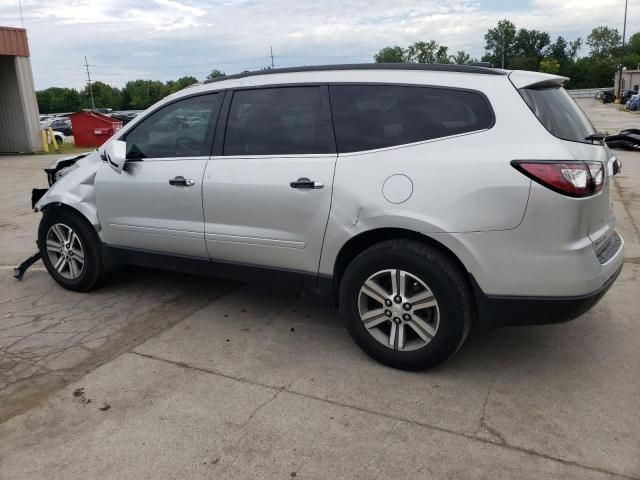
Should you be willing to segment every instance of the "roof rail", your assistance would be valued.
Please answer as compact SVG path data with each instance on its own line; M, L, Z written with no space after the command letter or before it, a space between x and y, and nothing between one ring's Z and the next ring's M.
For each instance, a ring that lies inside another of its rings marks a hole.
M493 64L490 62L472 62L467 65L471 66L480 67L490 68L494 68Z
M346 64L330 65L308 66L284 68L271 69L248 72L220 77L215 79L207 80L203 83L207 84L226 80L243 78L252 76L285 73L309 72L324 71L349 70L403 70L436 71L479 74L494 75L507 75L502 71L490 68L486 66L449 64L395 63L364 63L362 64Z

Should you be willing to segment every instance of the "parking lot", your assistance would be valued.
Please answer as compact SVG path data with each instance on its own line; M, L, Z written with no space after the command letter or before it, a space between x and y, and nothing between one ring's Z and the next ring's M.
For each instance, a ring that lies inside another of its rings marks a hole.
M30 188L47 185L43 169L53 156L1 157L0 275L0 479L151 478L399 478L640 479L640 245L640 153L616 152L624 162L623 171L612 183L613 200L626 247L626 264L616 285L592 311L572 322L551 326L506 328L473 337L453 359L436 369L420 373L400 372L372 362L349 338L330 299L283 287L239 283L132 268L114 274L105 287L88 295L61 290L37 262L20 283L11 277L13 267L33 252L38 215L30 211ZM579 101L598 128L615 132L637 117L587 99Z

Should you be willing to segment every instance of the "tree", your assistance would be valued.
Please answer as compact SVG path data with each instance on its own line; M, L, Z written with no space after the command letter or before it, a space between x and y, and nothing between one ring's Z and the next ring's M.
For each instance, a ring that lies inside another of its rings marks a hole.
M219 78L226 76L226 74L217 69L213 69L209 75L207 76L206 80L211 80Z
M118 89L100 81L96 81L92 83L91 91L88 86L88 85L82 90L82 108L92 108L91 97L91 92L93 93L94 104L96 108L106 108L119 109L121 104L121 91Z
M401 63L405 62L405 52L403 48L399 46L392 47L386 47L382 48L379 52L374 55L374 61L377 63Z
M166 95L166 89L164 84L160 81L142 80L128 81L123 90L123 97L126 96L127 104L122 103L122 108L127 109L145 109L158 101Z
M195 77L191 76L186 76L180 78L174 82L173 87L172 85L171 93L174 93L187 87L188 86L198 83L198 81Z
M548 33L535 30L520 29L514 39L513 54L522 57L531 57L542 58L544 49L550 44L550 37Z
M450 58L450 63L461 65L469 64L471 61L471 55L467 53L464 51L457 51L455 55L451 55Z
M633 53L640 54L640 32L639 32L630 36L627 43L627 48L629 53Z
M516 26L510 21L505 19L499 21L495 27L491 29L484 35L486 55L483 58L484 61L494 61L496 64L501 65L501 59L504 54L506 68L508 65L508 54L515 45L516 33Z
M79 111L81 109L80 96L77 90L65 88L52 87L45 90L36 92L36 95L38 106L40 113L59 113Z
M579 37L572 41L568 42L562 36L558 36L555 42L551 43L546 50L546 56L554 58L562 65L568 62L572 62L576 60L579 51L582 45L582 38Z
M586 42L590 49L590 56L594 58L602 58L611 57L614 49L615 49L621 44L621 37L617 29L613 29L606 26L599 26L594 28L587 38Z
M444 48L446 53L447 47L440 47L436 41L432 40L428 42L418 41L407 47L405 56L408 63L436 63L438 56L442 54L440 49Z
M560 71L560 63L554 58L549 58L547 59L543 59L540 63L539 67L539 71L546 73L553 74L558 74Z

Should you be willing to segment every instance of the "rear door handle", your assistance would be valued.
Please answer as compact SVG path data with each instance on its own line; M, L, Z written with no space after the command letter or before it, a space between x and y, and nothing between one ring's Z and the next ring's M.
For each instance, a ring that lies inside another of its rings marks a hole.
M195 185L195 181L191 179L186 179L182 176L176 176L176 177L170 180L169 179L169 184L173 186L184 186L186 187Z
M320 189L324 187L323 183L317 181L313 181L306 177L302 177L295 181L290 183L290 188L305 189Z

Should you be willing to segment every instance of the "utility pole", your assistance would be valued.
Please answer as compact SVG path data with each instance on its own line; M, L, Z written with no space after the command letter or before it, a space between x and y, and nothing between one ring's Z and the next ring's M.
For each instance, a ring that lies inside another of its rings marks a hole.
M502 40L502 62L501 68L504 69L505 67L505 42L504 33L503 31Z
M19 2L19 7L20 13L21 25L23 29L24 27L23 13L22 6L22 0L18 0Z
M620 63L619 67L618 76L618 89L617 94L618 98L622 98L622 73L624 58L625 42L626 38L626 34L627 14L628 0L625 0L625 8L623 30L622 43Z
M271 65L272 70L274 67L274 62L273 49L271 45L270 49Z
M89 65L87 61L87 57L85 55L85 64L88 81L88 85L89 87L92 105L92 110L95 110L95 106L94 99L92 91L92 87L89 69Z

